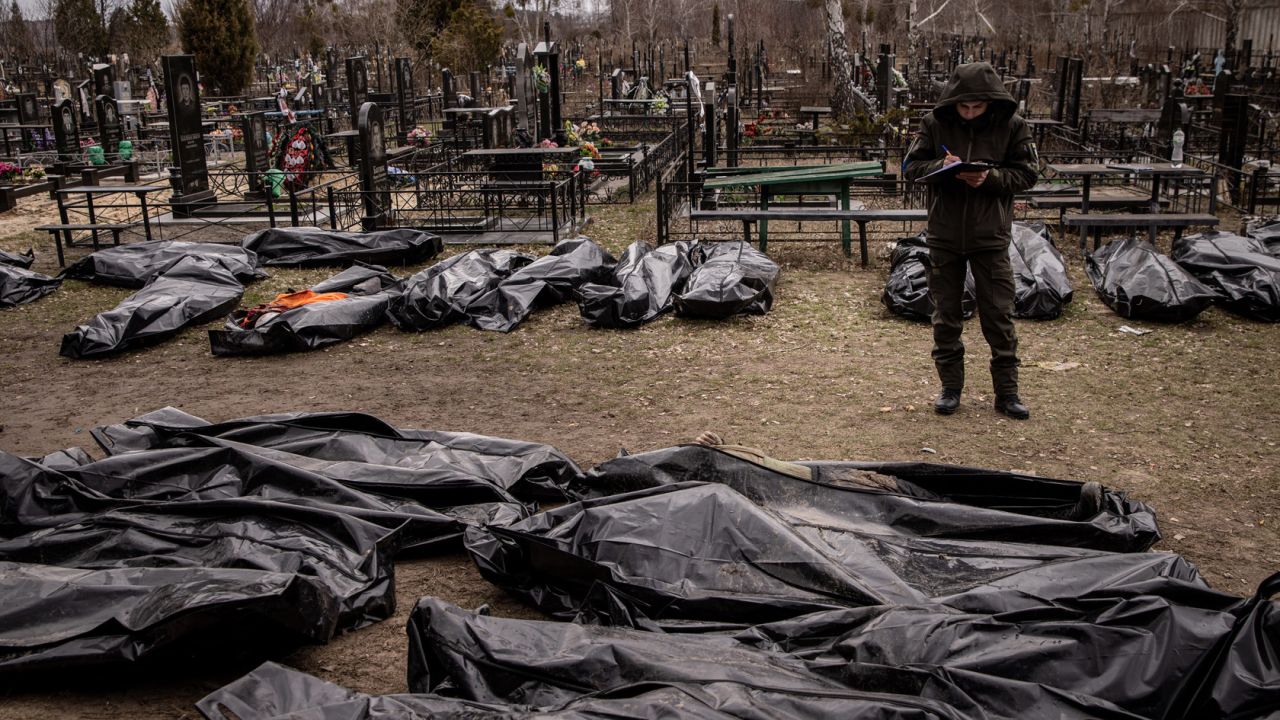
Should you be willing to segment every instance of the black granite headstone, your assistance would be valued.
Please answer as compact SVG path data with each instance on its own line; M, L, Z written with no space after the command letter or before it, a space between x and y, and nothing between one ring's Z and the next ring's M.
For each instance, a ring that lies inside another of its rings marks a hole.
M114 88L115 76L114 67L110 65L102 63L93 65L93 92L94 96L103 95L114 96Z
M397 142L402 146L407 145L407 133L415 124L413 100L414 96L412 72L412 67L409 58L395 58L396 95L398 116L397 131Z
M55 103L52 113L52 122L56 148L59 164L72 163L77 161L79 153L79 139L77 113L74 103L67 97Z
M245 197L253 199L265 197L264 173L270 169L270 150L266 134L266 111L259 111L242 115L241 119L246 171L250 190Z
M34 124L38 122L39 116L35 93L17 93L15 99L17 104L19 124Z
M365 59L359 56L346 58L347 85L349 106L352 118L356 118L361 108L368 99L368 71Z
M215 195L210 188L205 153L199 89L193 55L168 55L162 57L162 61L170 127L171 151L177 175L174 179L174 194L170 200L176 216L189 216L196 208L216 201Z
M360 135L360 181L364 210L362 229L369 231L390 226L391 200L386 162L385 125L381 108L375 103L365 102L358 112L358 128Z
M107 95L99 95L95 101L95 112L97 120L100 144L109 161L118 151L119 144L123 136L123 129L119 114L117 100Z

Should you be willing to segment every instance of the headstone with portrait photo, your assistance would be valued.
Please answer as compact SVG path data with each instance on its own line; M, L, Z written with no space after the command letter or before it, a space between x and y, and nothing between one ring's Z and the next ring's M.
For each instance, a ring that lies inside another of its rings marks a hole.
M359 110L357 117L361 152L359 159L360 167L360 184L364 210L362 229L369 231L390 226L391 200L387 170L385 138L385 124L382 110L376 103L366 102Z
M109 95L114 96L115 72L113 65L99 63L92 66L93 94L94 98L99 95Z
M346 59L346 64L348 99L348 105L352 119L355 120L358 116L359 110L368 99L368 70L365 58L357 56Z
M123 137L123 127L120 119L118 103L114 98L107 95L99 95L95 101L95 111L98 127L99 143L108 159L117 154L120 142Z
M242 129L242 136L245 158L245 171L248 176L249 191L245 193L245 198L250 200L265 199L265 191L264 175L270 168L269 147L266 124L266 111L257 111L241 115Z
M52 120L59 170L62 175L60 166L77 162L80 150L77 111L72 100L65 98L54 103L52 114Z
M167 55L162 58L170 127L171 147L174 167L171 171L171 181L174 186L174 194L170 200L176 217L189 217L200 207L216 202L216 195L210 188L205 152L198 81L193 55Z

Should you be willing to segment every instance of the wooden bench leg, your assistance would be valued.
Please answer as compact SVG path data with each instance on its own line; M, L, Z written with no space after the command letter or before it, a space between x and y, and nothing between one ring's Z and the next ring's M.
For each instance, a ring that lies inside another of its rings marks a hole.
M62 231L58 230L50 232L55 242L57 256L60 267L65 267L64 253L62 239Z
M858 224L861 262L861 266L865 269L868 265L869 256L868 249L868 243L866 225L866 221L859 221ZM846 257L851 256L850 248L846 245L845 249Z
M750 229L751 224L750 220L743 220L743 239L745 244L750 245L752 240ZM763 244L761 248L763 251Z

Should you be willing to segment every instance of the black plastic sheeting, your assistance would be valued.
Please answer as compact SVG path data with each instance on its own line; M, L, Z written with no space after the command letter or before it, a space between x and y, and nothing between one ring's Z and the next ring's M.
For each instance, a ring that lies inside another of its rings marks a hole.
M1268 222L1259 222L1251 223L1247 226L1246 233L1249 237L1262 241L1266 246L1270 254L1280 256L1280 219L1275 219Z
M593 470L582 485L602 497L560 507L507 527L469 528L466 542L484 576L558 618L627 628L631 631L476 617L427 601L415 612L410 659L411 690L455 693L473 701L548 704L644 682L740 683L765 690L778 687L789 672L856 690L874 689L887 704L895 694L942 704L939 717L1223 717L1210 706L1280 712L1277 623L1276 607L1267 597L1280 588L1280 575L1250 601L1211 590L1189 563L1175 554L1144 552L1158 537L1150 509L1106 490L1098 507L1080 510L1080 484L1001 472L914 463L807 463L804 480L725 450L688 446L619 458ZM755 661L761 669L727 679Z
M63 281L59 278L53 278L18 265L0 264L0 309L14 307L36 301L56 291Z
M606 328L624 328L635 327L654 319L672 308L675 293L681 291L697 265L702 262L700 245L696 242L679 241L654 248L643 242L637 242L628 247L612 274L611 282L585 284L577 291L580 314L589 325Z
M1171 255L1172 259L1199 280L1220 294L1219 304L1233 312L1250 318L1267 322L1280 322L1280 258L1271 255L1264 241L1223 232L1207 232L1183 237L1174 242Z
M366 232L344 232L311 227L266 228L246 236L240 246L257 254L264 265L303 267L330 265L348 265L355 261L383 265L405 265L423 262L439 254L443 247L441 237L427 232L406 228Z
M1086 272L1099 297L1119 315L1126 318L1168 322L1180 322L1193 319L1217 298L1216 292L1189 274L1171 259L1159 253L1148 241L1130 238L1111 242L1086 257Z
M448 258L410 277L404 284L403 292L392 298L387 315L398 329L406 331L422 331L469 320L468 309L471 304L494 289L514 272L534 261L534 256L509 250L486 248L471 251Z
M189 326L203 323L224 316L237 306L245 288L219 257L197 255L177 260L154 276L145 287L122 301L116 308L99 314L85 324L78 326L63 337L59 354L74 359L97 358L155 343L172 336Z
M247 327L243 324L254 310L237 311L228 318L223 329L208 331L213 355L261 355L319 349L349 340L382 324L391 299L400 289L401 283L383 267L357 263L310 289L316 293L348 293L346 298L310 303L275 313L263 313Z
M892 313L913 320L930 321L935 308L928 286L931 265L925 233L921 232L918 236L900 239L896 244L891 254L891 267L889 276L880 300ZM962 298L962 311L965 318L973 317L975 305L974 280L970 271L966 270L965 288Z
M113 455L141 450L187 446L194 437L218 438L338 463L354 463L372 466L372 479L387 467L408 469L425 475L410 482L388 479L386 486L404 492L413 487L474 497L473 486L478 483L497 486L518 497L564 499L566 486L580 479L582 473L569 458L548 445L465 433L397 428L364 413L292 413L257 416L213 424L174 408L165 408L118 424L95 429L92 436L106 452Z
M25 253L16 253L3 250L0 250L0 265L16 266L21 268L30 269L34 261L34 251L30 249Z
M204 257L218 261L243 284L267 277L266 273L258 269L259 261L255 254L233 245L159 240L153 240L102 249L79 259L64 270L62 276L91 282L95 282L129 288L143 288L156 273L169 267L177 260L190 257Z
M1015 298L1014 317L1031 319L1054 319L1061 315L1065 305L1072 301L1073 291L1062 256L1053 243L1048 228L1040 223L1029 224L1015 221L1012 225L1012 239L1009 250L1015 285Z
M398 552L454 546L469 524L509 524L528 515L534 497L561 495L562 486L581 475L571 461L545 445L458 433L396 429L371 416L345 413L276 415L212 424L169 407L119 425L96 429L93 434L112 455L100 461L66 451L47 456L48 465L0 452L0 582L5 589L6 609L0 616L0 674L135 662L208 641L266 649L270 642L325 642L336 633L387 618L394 606L392 556Z
M560 303L572 298L577 288L585 283L602 281L609 276L616 261L604 248L588 238L580 237L561 241L548 254L517 270L491 290L476 298L468 305L467 311L471 324L478 329L505 332L510 332L523 322L534 309Z
M703 244L704 259L691 275L683 291L677 293L673 301L677 316L710 319L720 319L739 314L765 314L771 309L780 267L766 255L742 241Z

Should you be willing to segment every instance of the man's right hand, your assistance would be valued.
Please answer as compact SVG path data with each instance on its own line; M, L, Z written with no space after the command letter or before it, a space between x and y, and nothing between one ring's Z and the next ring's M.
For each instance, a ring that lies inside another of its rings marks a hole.
M960 158L948 152L943 159L944 167L957 163L961 162Z

